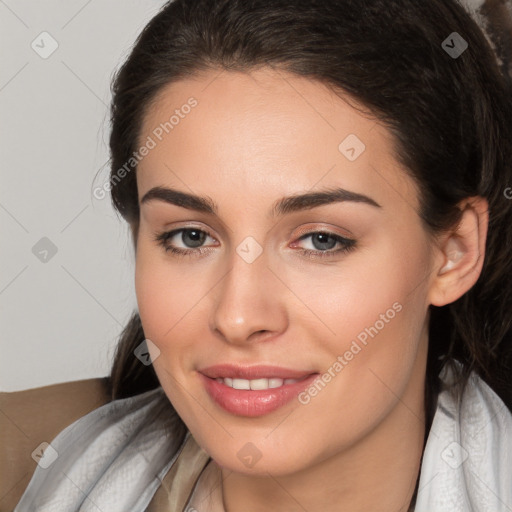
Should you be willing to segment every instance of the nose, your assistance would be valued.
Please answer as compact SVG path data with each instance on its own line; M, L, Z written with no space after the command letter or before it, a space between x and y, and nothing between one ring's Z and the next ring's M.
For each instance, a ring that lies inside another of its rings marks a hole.
M275 336L287 329L288 317L285 305L286 287L276 276L275 270L271 269L265 250L257 259L251 262L245 260L235 251L230 261L231 266L221 281L214 289L210 295L213 301L211 328L216 336L221 336L226 343L237 345L266 340Z

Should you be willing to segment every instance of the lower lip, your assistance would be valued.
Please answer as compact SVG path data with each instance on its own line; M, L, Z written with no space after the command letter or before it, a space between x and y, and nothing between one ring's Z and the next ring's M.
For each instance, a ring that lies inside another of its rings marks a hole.
M218 405L228 412L235 415L249 417L255 417L267 414L283 406L291 401L302 391L309 387L318 375L317 373L311 375L300 381L294 383L286 384L280 387L263 390L237 390L204 375L200 373L202 379L209 395Z

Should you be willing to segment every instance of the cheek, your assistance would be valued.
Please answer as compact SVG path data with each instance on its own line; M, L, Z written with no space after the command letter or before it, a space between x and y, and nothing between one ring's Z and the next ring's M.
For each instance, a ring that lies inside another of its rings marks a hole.
M189 403L183 393L183 387L186 379L187 363L190 359L190 353L194 348L185 334L190 330L190 322L194 320L200 299L200 291L193 288L194 283L181 273L171 271L167 261L153 249L145 248L141 243L137 250L135 274L135 288L139 312L145 336L158 347L159 355L153 361L153 367L161 384L174 407L182 417L190 420Z
M209 282L206 269L199 269L194 265L187 265L174 262L161 251L140 243L137 252L135 274L135 287L139 312L145 336L157 346L160 352L158 357L153 361L153 366L158 378L176 409L188 419L188 402L190 398L183 394L183 386L194 369L198 353L205 354L210 347L201 342L208 339L208 301L204 299L218 279L218 273L212 275L215 281Z
M166 332L172 327L173 323L175 310L172 303L173 294L166 279L165 273L154 257L153 258L140 244L137 251L135 274L135 288L139 313L146 337L159 345Z
M190 273L167 259L163 250L150 248L143 243L138 246L136 259L135 276L135 288L139 312L146 336L158 345L165 345L168 340L176 339L176 333L184 323L190 322L190 318L194 316L205 292L204 283L202 286L198 272Z
M284 267L280 274L286 276L287 284L292 288L297 290L303 303L316 316L317 328L337 345L359 337L362 341L369 336L367 329L375 325L380 334L411 323L408 318L416 313L423 317L426 311L426 291L429 263L429 252L420 231L415 236L398 233L394 236L387 233L373 242L371 247L364 247L349 255L338 263L331 265L311 265L292 273ZM297 311L296 322L300 323L298 314L304 311Z
M321 352L327 355L325 367L321 369L330 383L326 385L332 392L318 394L317 404L325 400L324 406L329 407L329 400L336 400L341 417L347 411L354 413L353 419L374 416L380 408L383 414L397 395L401 396L410 379L417 362L418 350L423 339L427 310L427 282L429 253L423 239L419 236L413 241L396 239L382 242L377 249L355 255L343 265L330 267L324 278L318 279L319 275L302 274L302 296L309 309L317 313L322 322L316 324L322 329L315 334L312 328L309 337L317 340L317 346Z

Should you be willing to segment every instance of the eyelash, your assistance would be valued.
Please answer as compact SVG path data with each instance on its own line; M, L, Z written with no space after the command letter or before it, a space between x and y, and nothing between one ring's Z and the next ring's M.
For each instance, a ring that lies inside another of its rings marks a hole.
M334 239L338 243L342 244L341 248L334 250L328 250L322 251L318 250L304 249L298 250L306 257L312 259L333 257L337 255L350 252L356 248L356 240L351 239L326 231L318 230L320 231L312 231L302 235L298 240L299 241L317 234L322 234ZM168 245L167 241L179 233L187 231L197 231L213 238L207 231L202 230L195 228L181 228L176 230L164 232L154 232L154 241L166 251L171 253L176 257L180 257L191 256L195 253L204 254L210 252L204 248L192 249L181 249Z

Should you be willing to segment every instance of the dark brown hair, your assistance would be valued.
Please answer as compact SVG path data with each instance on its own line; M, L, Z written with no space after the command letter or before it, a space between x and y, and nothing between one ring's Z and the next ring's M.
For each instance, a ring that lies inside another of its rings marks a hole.
M438 375L443 366L456 360L462 363L461 382L466 382L471 370L481 376L512 409L511 361L512 283L512 200L506 198L507 187L512 186L512 109L510 80L500 70L491 47L477 24L456 0L177 0L167 3L142 31L129 57L117 73L112 87L111 129L110 133L112 204L132 228L133 239L136 244L139 216L135 165L120 182L115 173L128 162L136 150L144 115L163 86L205 69L248 71L265 65L325 83L335 91L343 91L361 103L387 127L395 138L397 156L421 190L421 217L426 228L432 235L455 226L461 215L457 204L464 198L480 195L488 200L490 217L484 267L476 285L456 302L443 307L431 307L426 402L431 411L439 384ZM132 396L160 385L152 367L143 365L132 352L145 338L139 315L135 312L121 335L110 378L111 399ZM468 43L468 48L456 58L445 51L441 44L455 31Z

